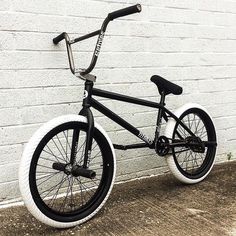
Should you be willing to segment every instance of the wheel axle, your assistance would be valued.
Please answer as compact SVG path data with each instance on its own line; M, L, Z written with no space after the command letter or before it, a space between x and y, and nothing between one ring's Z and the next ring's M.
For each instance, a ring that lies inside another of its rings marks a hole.
M76 165L72 166L71 164L67 164L58 162L54 162L56 163L53 163L52 168L56 170L63 171L65 174L70 175L70 174L75 177L81 176L87 178L94 179L96 176L96 172L92 170L81 167L83 166Z

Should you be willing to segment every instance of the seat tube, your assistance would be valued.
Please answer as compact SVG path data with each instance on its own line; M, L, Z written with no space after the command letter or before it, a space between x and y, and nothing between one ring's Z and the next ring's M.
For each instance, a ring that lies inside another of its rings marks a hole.
M94 127L94 119L91 109L90 111L91 103L91 99L93 84L93 82L87 80L85 83L84 95L82 107L83 105L83 107L79 114L85 116L87 119L88 126L88 130L86 136L86 143L85 147L84 156L83 168L87 168L88 166L88 162L90 158L91 154L92 143Z
M163 115L163 109L161 108L159 108L157 119L156 125L155 138L155 142L158 138L160 133L161 124ZM163 91L161 94L160 105L164 106L165 104L165 94Z

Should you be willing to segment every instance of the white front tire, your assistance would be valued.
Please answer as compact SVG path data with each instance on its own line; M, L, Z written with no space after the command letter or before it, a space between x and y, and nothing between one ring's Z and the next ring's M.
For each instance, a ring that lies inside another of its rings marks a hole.
M77 115L64 115L66 116L61 116L50 121L45 124L35 132L35 133L31 138L26 146L22 157L20 162L19 175L19 184L22 197L26 206L31 213L36 218L40 221L50 226L58 228L66 228L75 226L83 223L93 217L102 207L105 203L112 189L114 182L116 170L116 164L114 148L110 139L106 133L100 125L95 122L95 129L104 140L106 147L106 149L110 155L108 158L110 158L110 162L113 167L112 177L111 175L109 185L107 192L96 209L89 214L79 220L75 220L76 217L70 219L68 218L64 222L62 217L58 220L48 215L42 210L37 205L32 193L30 186L29 178L32 159L36 149L40 143L43 138L50 132L54 129L66 123L75 122L79 124L86 124L87 120L85 117Z

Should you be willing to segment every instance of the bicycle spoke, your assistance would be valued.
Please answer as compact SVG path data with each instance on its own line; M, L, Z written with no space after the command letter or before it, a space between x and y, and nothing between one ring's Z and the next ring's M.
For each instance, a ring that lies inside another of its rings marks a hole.
M74 179L75 178L71 177L71 183L72 181L70 188L70 190L71 202L70 201L71 210L73 210L73 207L75 204L73 197L73 191Z
M97 157L103 156L101 155L97 155L102 152L100 150L98 153L91 158L90 157L89 162L90 164L92 160L93 160Z
M193 118L191 123L190 130L192 130L193 123L195 119L195 114L193 114Z
M71 149L71 147L68 140L68 131L67 129L67 133L66 135L64 130L63 133L65 137L67 145L66 143L66 154L69 154L67 153L68 149L68 146L70 151Z
M53 201L52 206L53 207L56 197L57 198L59 191L61 187L64 182L63 180L64 176L65 175L63 175L59 186L56 192L53 196L49 203L47 204L50 205L51 203L51 201Z
M186 138L186 134L184 128L183 127L179 125L178 127L178 131L185 137L183 138Z
M38 178L35 179L38 180L39 180L47 177L51 175L53 175L61 172L59 171L57 172L53 172L50 174L45 175L41 176ZM48 173L47 171L46 173Z
M81 176L76 177L72 175L69 164L68 167L69 172L67 174L63 171L54 170L52 166L55 161L62 164L68 164L68 158L70 156L71 148L71 132L72 129L65 129L53 135L50 140L46 143L41 152L45 154L38 157L38 162L36 168L36 186L42 201L53 211L58 214L63 215L70 213L83 211L96 197L98 190L101 191L100 187L102 182L106 181L102 176L105 169L103 165L103 156L98 143L95 139L93 139L90 158L88 162L90 165L90 169L96 172L96 177L93 179L86 178ZM83 135L83 129L79 136L79 144L76 153L76 164L80 166L80 163L83 163L86 141L86 135Z
M67 160L62 153L60 149L54 140L54 138L52 138L52 141L56 147L62 157L63 158L66 163L67 161Z
M62 159L55 155L48 146L47 144L46 146L49 150L51 152L49 152L44 149L42 151L48 154L54 156L52 157L56 157L55 158L59 163L60 161L58 160L64 161L62 162L66 162L66 160L64 158Z
M80 184L80 183L77 178L75 178L79 183L80 192L81 196L82 206L84 205L83 197L83 193L82 188Z
M52 168L41 164L38 164L38 166L52 170Z
M78 162L76 163L81 164L82 161L84 156L85 146L85 145L83 145L82 153ZM86 140L85 139L84 144L85 144Z
M65 154L66 158L66 161L69 162L69 157L68 157L66 152L61 142L58 137L58 135L56 135L57 139L59 142L62 149Z
M46 160L52 162L56 162L52 160L44 157L40 156L41 159Z
M182 148L177 147L173 148L173 155L175 158L177 165L179 165L183 172L190 175L197 175L197 173L201 173L203 169L206 164L206 160L208 153L208 147L205 147L205 149L204 153L200 153L192 148ZM199 116L199 113L192 112L184 116L181 121L199 138L203 141L208 141L209 132L207 129L206 123L204 119L204 117ZM181 135L184 135L184 138L192 137L188 134L186 135L185 129L179 125L175 128L175 133L173 137L176 139L177 138Z
M45 173L46 174L53 173L53 174L57 172L53 171L55 172L48 171L47 172L45 171L37 171L37 173Z
M197 133L198 127L200 123L201 119L199 119L197 124L195 126L195 133Z
M46 192L49 191L42 199L44 199L58 186L60 186L61 182L55 185L56 186L51 187L48 189L40 193L41 195ZM66 178L66 176L63 180L63 184L65 182Z
M63 201L59 210L60 213L60 211L62 206L65 206L67 198L69 193L70 187L69 177L67 175L67 179L69 183L69 184L67 188L66 196ZM64 208L63 211L64 213Z
M39 186L45 182L53 177L57 174L61 172L56 172L56 173L52 175L42 182L37 185ZM35 179L38 180L40 179Z

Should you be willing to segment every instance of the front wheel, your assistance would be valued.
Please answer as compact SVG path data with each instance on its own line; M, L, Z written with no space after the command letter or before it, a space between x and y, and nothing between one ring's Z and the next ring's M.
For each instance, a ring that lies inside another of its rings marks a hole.
M172 148L172 155L166 158L168 165L171 171L177 179L184 183L193 184L202 181L210 172L214 164L216 151L216 145L209 145L205 147L204 152L200 152L192 149L189 147L176 147ZM187 104L176 112L177 117L194 133L197 138L203 142L206 142L216 144L216 134L214 126L212 120L204 108L197 104ZM166 130L166 136L172 140L176 139L181 140L191 140L191 135L179 124L175 120L170 120L167 125Z
M21 193L24 201L28 209L37 219L46 224L54 227L63 228L72 227L83 223L91 218L99 211L106 201L111 191L114 182L116 166L113 145L105 132L99 125L95 123L91 153L88 163L88 169L94 173L92 177L81 175L74 169L81 170L83 164L84 152L86 141L86 135L88 128L87 121L85 117L74 115L69 115L58 117L47 123L38 130L30 140L25 149L21 160L19 172L19 181ZM73 155L74 162L73 167L70 160L73 136L75 132L79 134L78 139L78 145L76 145L76 151Z

